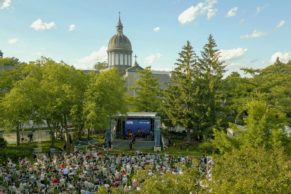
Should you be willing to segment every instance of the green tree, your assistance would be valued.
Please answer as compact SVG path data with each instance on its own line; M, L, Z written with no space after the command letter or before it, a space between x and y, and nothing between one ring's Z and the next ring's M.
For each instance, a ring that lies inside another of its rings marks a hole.
M108 67L108 63L104 61L105 62L98 62L94 65L94 69L98 70L102 70Z
M224 69L225 67L220 59L219 52L214 38L210 35L207 42L204 47L199 60L200 74L200 84L203 86L201 87L203 90L200 99L200 103L202 103L204 107L206 116L204 117L205 119L202 123L204 130L204 135L207 136L209 135L214 127L218 127L225 125L224 121L225 119L224 105L225 101L225 96L223 92L223 76L225 71Z
M214 157L215 164L212 171L212 181L208 182L210 193L289 193L291 189L290 179L291 181L291 167L290 163L281 149L277 149L272 152L262 148L252 148L250 147L245 150L238 150L236 149L221 156Z
M285 63L280 62L279 64L278 62L263 69L262 69L258 75L254 76L252 80L256 85L254 92L259 98L263 98L267 103L279 109L286 114L288 120L289 126L291 123L291 109L289 105L291 102L291 64Z
M231 74L224 79L223 80L222 86L222 90L224 93L225 100L224 103L224 108L226 115L226 117L225 122L229 122L243 125L243 119L245 111L245 106L249 99L253 94L252 93L254 88L253 84L249 82L249 78L243 77L241 77L239 73L235 72L232 72Z
M136 94L137 95L133 97L129 100L132 100L133 108L134 111L154 112L158 112L160 111L161 101L161 90L158 82L156 78L152 76L151 67L146 67L146 68L142 70L139 72L140 76L140 78L135 84L133 88Z
M44 103L41 109L42 118L46 121L51 132L52 138L52 145L54 145L55 137L54 135L56 131L56 129L60 129L65 132L65 136L66 144L68 144L69 131L68 130L68 122L71 121L79 130L83 128L82 121L82 115L77 115L82 112L83 102L83 97L86 86L86 79L84 73L62 62L58 63L50 59L43 58L35 63L42 67L43 78L41 81L41 87L43 91L45 91Z
M21 70L24 64L19 62L19 60L15 58L0 58L0 78L1 76L0 83L0 99L6 93L10 91L13 86L14 82L15 82L23 77L22 74L22 70Z
M239 128L237 125L231 124L230 126L233 131L237 134L233 137L229 137L222 131L214 130L214 137L213 144L223 153L230 151L234 149L244 149L250 147L256 148L261 147L268 149L273 149L279 145L281 146L285 146L287 141L286 136L283 129L285 124L285 115L279 111L273 108L268 106L265 102L253 100L248 102L246 111L248 115L244 120L245 122L243 128Z
M225 101L226 97L223 91L223 79L224 67L223 62L220 61L219 56L219 51L217 50L215 41L210 34L207 44L205 44L204 49L201 53L201 57L197 58L189 41L180 54L180 58L177 60L176 67L172 74L171 82L169 87L166 91L164 101L165 113L171 120L174 125L181 125L187 129L188 141L190 140L190 131L192 129L197 138L200 139L210 137L213 128L223 126L227 124L225 121L226 116L225 111Z
M183 174L173 174L169 172L161 175L160 174L156 174L151 177L147 177L143 183L143 187L141 189L141 193L144 194L149 194L153 193L157 194L172 193L197 193L200 191L200 187L198 185L199 175L196 169L197 168L183 168Z
M118 113L122 113L126 112L126 90L124 81L120 75L117 69L110 69L112 70L104 71L97 75L92 73L90 78L89 85L85 93L84 110L85 127L88 129L88 136L93 129L104 129L109 127L109 118L114 115Z
M5 71L3 70L11 69L16 66L20 64L20 61L16 58L1 58L0 56L0 70Z
M201 106L199 106L199 97L200 89L199 85L196 80L198 76L197 58L189 41L188 40L186 44L180 53L176 63L176 67L172 74L169 86L163 94L163 111L165 114L171 121L173 125L178 125L182 126L186 129L187 133L187 141L190 142L191 134L191 130L194 129L196 134L199 135L201 129L200 124L201 114Z
M7 93L5 95L2 99L1 103L1 107L3 112L4 126L9 129L16 129L17 145L21 144L20 143L20 132L22 128L23 124L30 120L36 120L38 114L40 102L42 101L42 93L40 85L40 80L34 77L27 76L23 79L15 82L14 87ZM36 66L31 68L37 68Z

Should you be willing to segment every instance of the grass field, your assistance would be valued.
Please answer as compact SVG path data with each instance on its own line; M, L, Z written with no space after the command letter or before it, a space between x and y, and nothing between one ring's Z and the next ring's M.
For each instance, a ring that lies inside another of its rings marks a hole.
M7 148L0 150L0 161L4 161L8 159L9 158L15 160L19 159L17 158L22 158L26 157L28 158L32 158L33 149L36 148L41 148L43 152L48 152L50 148L51 144L51 142L49 141L47 142L40 142L24 143L18 146L15 145L17 144L8 144ZM56 142L56 147L61 148L61 147L63 143L59 141Z
M43 153L48 153L51 145L51 141L47 141L45 142L40 142L24 143L19 146L16 146L16 144L8 144L7 148L0 150L0 161L4 161L8 158L15 160L19 158L25 158L23 157L32 158L33 156L33 149L36 148L41 148ZM165 154L178 155L182 155L196 157L200 157L203 153L203 151L196 146L190 146L186 148L182 147L183 142L181 141L176 141L175 143L176 147L170 147L166 149L161 151L160 153ZM110 150L103 151L112 154L122 154L120 153L129 154L133 154L137 151L148 153L152 153L155 151L152 149L148 149L142 148L130 150L127 148L113 148ZM102 143L104 139L100 136L94 136L94 138L98 143ZM57 148L61 149L63 145L63 141L57 141L56 144L55 144ZM102 148L98 146L97 150L98 149L102 150Z
M45 142L40 142L24 143L17 147L15 144L8 144L7 148L0 150L0 162L5 161L9 158L16 160L19 158L25 158L23 157L32 158L33 156L33 148L41 148L43 153L48 153L51 145L50 140ZM176 156L190 156L194 158L198 158L205 154L210 156L211 152L210 149L204 148L200 145L196 145L182 146L186 143L180 140L175 140L174 142L175 146L172 146L160 152L162 154L170 154ZM117 147L110 150L105 150L104 152L112 154L133 154L137 151L148 153L154 153L153 149L132 148L134 150L130 150L127 148L117 148ZM287 150L288 157L291 158L291 141L288 141ZM61 149L63 145L63 141L58 140L55 144L57 148ZM97 142L102 143L104 139L100 136L94 136L94 138ZM103 150L100 146L97 149Z

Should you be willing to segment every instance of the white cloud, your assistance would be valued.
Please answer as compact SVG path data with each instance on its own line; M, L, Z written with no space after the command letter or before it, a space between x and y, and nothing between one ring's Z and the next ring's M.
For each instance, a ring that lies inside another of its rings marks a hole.
M231 49L227 49L229 50L221 49L220 52L220 59L223 61L228 61L241 57L246 53L248 49L244 48L235 48Z
M282 21L279 21L276 27L277 28L281 28L285 25L285 21L284 20L280 20Z
M262 11L264 7L263 6L258 6L256 9L256 13L258 14L262 12L260 11Z
M4 9L10 7L12 2L11 0L0 0L0 9Z
M162 55L159 53L154 53L156 54L152 54L146 57L145 59L145 63L149 65L153 64L154 63L158 60L159 60Z
M250 39L259 38L267 35L267 33L266 32L262 32L255 30L250 34L243 35L242 34L241 39Z
M68 31L73 32L71 31L75 31L76 27L76 25L75 24L71 24L70 26L69 24Z
M215 9L209 9L207 12L207 18L210 19L216 14L217 10Z
M270 62L273 63L275 62L277 58L279 58L281 62L287 63L290 59L291 61L291 52L278 52L280 51L276 52L271 56Z
M268 5L267 4L265 5L257 6L256 11L256 13L257 15L261 13Z
M15 44L20 40L17 38L10 38L8 41L9 44Z
M217 10L218 9L214 8L214 6L217 2L217 0L208 0L204 3L206 3L204 7L204 12L208 13L207 14L207 19L210 19L216 14Z
M160 27L156 26L158 27L153 28L154 33L155 32L159 32L160 31Z
M93 68L92 65L93 64L99 61L100 62L108 61L107 60L107 47L103 46L97 50L92 52L92 53L87 56L84 57L79 60L77 65L76 66L81 69L91 69Z
M39 30L48 30L56 27L56 26L55 22L44 22L40 19L35 20L33 23L32 23L30 27L33 28L33 29L38 31Z
M234 7L232 8L227 12L226 17L232 17L236 16L238 9L238 7Z
M191 22L195 20L198 16L202 15L206 15L208 19L210 19L215 15L217 11L214 7L217 1L215 0L207 0L203 2L200 2L194 6L194 5L191 6L182 12L178 17L178 21L182 24L190 23Z

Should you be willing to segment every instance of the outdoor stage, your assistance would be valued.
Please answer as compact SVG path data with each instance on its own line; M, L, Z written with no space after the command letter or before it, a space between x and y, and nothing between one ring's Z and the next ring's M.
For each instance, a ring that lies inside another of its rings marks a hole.
M136 142L135 146L145 148L155 148L155 150L159 150L161 147L161 135L160 128L161 124L160 117L154 112L129 112L126 114L121 114L110 117L110 129L106 133L106 142L111 141L113 146L122 147L127 146L134 136Z

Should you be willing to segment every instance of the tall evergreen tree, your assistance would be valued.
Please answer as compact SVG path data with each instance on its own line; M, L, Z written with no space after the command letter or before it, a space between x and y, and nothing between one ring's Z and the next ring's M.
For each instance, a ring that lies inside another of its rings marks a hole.
M219 57L219 52L214 38L210 34L208 41L205 45L203 50L201 53L201 58L199 59L200 77L200 84L203 89L203 93L200 99L203 100L199 103L202 103L206 112L205 119L202 124L206 137L210 133L213 127L217 127L221 125L223 121L223 113L224 95L222 89L222 82L224 70L225 67Z
M186 44L180 53L176 63L176 67L172 74L171 81L169 86L164 93L164 97L163 102L164 111L167 116L171 121L173 125L178 125L182 126L186 128L187 134L187 141L190 142L190 133L192 129L199 134L200 126L199 128L200 121L200 117L199 100L196 95L199 93L199 89L196 78L198 74L197 58L189 41L188 40Z
M146 67L146 68L140 71L140 78L136 83L133 88L136 94L137 95L133 97L133 109L134 111L155 112L159 112L161 104L161 90L157 79L153 76L151 71L151 67Z

